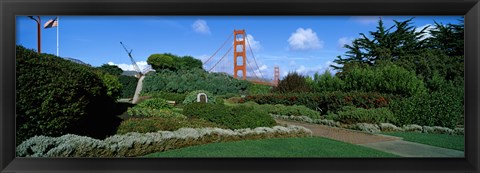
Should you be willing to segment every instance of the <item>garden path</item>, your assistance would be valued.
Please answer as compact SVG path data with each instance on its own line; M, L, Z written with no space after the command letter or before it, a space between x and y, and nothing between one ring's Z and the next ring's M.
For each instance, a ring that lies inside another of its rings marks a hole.
M305 127L311 130L314 136L324 137L353 144L360 144L375 143L389 141L401 140L401 138L397 137L381 135L373 134L357 131L346 129L333 127L322 125L314 124L310 124L298 122L276 119L276 122L280 124L285 124L301 126Z
M314 136L323 137L345 142L359 145L395 154L400 156L407 157L464 157L464 152L456 150L449 149L426 145L412 142L404 141L399 137L388 136L379 134L372 134L358 131L315 124L311 124L284 120L276 119L277 124L286 124L293 125L302 126L311 130Z

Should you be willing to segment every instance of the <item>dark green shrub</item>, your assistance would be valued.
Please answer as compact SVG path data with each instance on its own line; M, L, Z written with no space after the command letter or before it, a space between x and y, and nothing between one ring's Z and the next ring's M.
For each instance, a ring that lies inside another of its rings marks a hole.
M153 118L131 118L126 120L121 123L117 130L117 134L124 134L130 132L135 132L144 133L162 131L173 131L177 130L181 128L195 128L214 127L218 127L222 128L222 126L216 124L202 119L198 119L192 118L188 119L168 118L162 118L157 117Z
M283 93L293 93L306 92L310 92L311 90L310 86L307 84L306 77L302 76L295 72L291 73L290 73L285 77L279 81L278 86L272 88L274 92Z
M158 110L158 109L145 108L135 107L131 107L133 108L128 108L127 113L130 116L136 117L134 116L141 117L153 117L172 118L170 117L177 118L186 118L183 114L176 112L170 109L162 109Z
M459 96L459 93L463 93L463 88L457 88L450 92L444 91L431 92L433 93L419 95L400 100L393 101L390 108L394 113L398 120L398 125L415 124L429 126L439 126L451 128L455 128L458 125L464 124L462 120L464 112L463 96Z
M235 79L232 77L222 73L208 73L201 69L193 68L195 69L173 71L165 70L155 72L153 75L147 75L144 80L143 92L148 93L153 92L157 92L161 91L175 93L186 93L191 92L197 90L205 90L211 93L216 95L220 95L230 93L239 93L242 91L246 91L250 83L248 81Z
M138 80L136 77L130 76L121 75L117 78L119 78L119 81L122 85L122 90L121 97L124 98L133 98L135 93L136 88L138 81Z
M343 108L342 109L342 110L338 112L337 116L332 116L333 120L342 122L343 123L347 124L366 123L374 124L381 123L395 123L396 119L394 115L387 107L372 109L357 108L348 106Z
M168 103L165 99L159 98L150 98L152 99L148 99L144 101L143 101L135 106L135 107L144 108L154 109L158 110L163 109L171 109L173 106Z
M186 94L175 93L165 92L151 92L153 93L149 93L146 95L150 95L155 98L162 98L166 100L173 101L175 101L176 104L182 104L185 99L186 95Z
M254 95L257 94L266 94L270 93L270 92L272 88L273 87L265 85L257 84L251 84L248 88L248 94ZM237 95L238 97L238 94Z
M104 64L101 66L96 68L106 73L116 76L120 76L123 72L123 70L117 66L115 65Z
M37 54L35 51L26 49L21 46L16 46L16 138L17 144L28 138L36 135L57 136L70 133L99 137L105 133L109 133L107 128L114 126L114 120L109 119L114 106L115 100L107 94L107 87L96 73L97 70L91 67L75 63L52 55L44 54ZM104 123L103 126L91 126L97 122Z
M305 116L309 117L313 119L319 119L321 114L317 111L315 111L306 107L302 105L297 105L287 106L279 104L275 105L270 105L266 104L264 105L258 105L257 108L265 111L270 114L280 115L293 116Z
M348 71L348 73L344 73L345 91L381 92L380 93L392 94L404 96L412 96L418 94L423 93L427 91L424 84L422 80L418 78L416 74L401 67L387 63L384 65L380 65L376 67L371 67L367 66L354 68Z
M122 91L122 84L119 82L118 77L98 70L94 72L99 76L103 83L106 87L108 96L109 96L116 100L116 99L120 98Z
M271 127L275 125L275 120L265 112L255 109L251 107L243 106L238 106L230 107L223 105L217 104L195 103L185 105L184 110L184 115L191 117L196 117L204 119L226 127L232 129L250 128L261 127Z
M311 88L316 92L325 92L330 91L328 92L337 91L343 91L345 87L345 82L338 77L331 74L330 71L327 70L322 74L315 73L311 82Z
M339 111L342 107L347 106L352 106L364 108L368 109L373 108L379 108L388 106L390 101L394 96L384 94L380 94L375 92L338 92L308 93L301 93L279 94L253 95L247 96L244 101L253 101L259 104L281 104L289 106L294 105L303 105L313 110L320 111L324 115L330 112L335 113Z

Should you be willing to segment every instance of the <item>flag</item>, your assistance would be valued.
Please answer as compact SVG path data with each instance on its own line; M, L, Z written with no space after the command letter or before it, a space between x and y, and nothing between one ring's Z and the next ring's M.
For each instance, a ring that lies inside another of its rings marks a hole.
M58 25L57 16L56 18L49 20L44 24L44 28L48 28L57 27Z

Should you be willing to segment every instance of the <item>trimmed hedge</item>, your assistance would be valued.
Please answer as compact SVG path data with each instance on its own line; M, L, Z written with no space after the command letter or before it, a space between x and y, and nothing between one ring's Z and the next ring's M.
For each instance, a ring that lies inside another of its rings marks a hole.
M334 120L345 124L362 123L396 123L396 118L392 112L387 108L386 107L374 109L369 109L350 107L346 107L342 108L342 111L338 112L338 116L335 117Z
M138 80L136 77L130 76L121 75L117 78L119 78L119 81L122 85L122 90L121 97L124 98L133 98L135 93L136 88L138 81Z
M110 127L115 126L115 121L109 118L115 106L115 100L111 97L113 93L108 93L108 87L96 73L98 70L91 67L79 64L48 54L39 54L33 50L27 49L21 46L16 46L16 140L18 144L24 140L36 135L60 136L64 134L71 133L100 137L109 133ZM101 126L93 126L97 123L103 124Z
M181 128L194 128L217 127L222 127L214 123L201 119L189 118L191 119L181 118L162 118L157 117L153 118L131 118L123 121L118 128L117 134L124 134L130 132L135 132L142 133L162 131L173 131L177 130Z
M157 110L164 109L170 109L174 107L168 103L165 99L159 98L151 98L146 100L145 100L136 105L135 107L141 108L145 108Z
M194 103L185 105L183 114L189 117L196 117L204 119L224 126L231 129L249 128L262 127L271 127L276 124L272 117L271 117L265 112L256 109L252 109L252 107L242 106L244 105L239 106L229 107L224 105L218 104Z
M267 105L253 105L257 107L256 109L259 109L265 111L270 114L280 115L291 116L305 116L314 119L319 119L320 117L320 113L311 109L308 108L302 105L297 105L287 106L279 104L275 105L271 105L265 104Z
M396 97L390 95L382 94L374 92L342 92L337 91L333 92L313 93L280 94L276 94L254 95L247 96L244 101L252 101L261 104L281 104L290 106L293 105L303 105L313 110L319 111L324 115L330 112L333 113L339 112L341 108L345 106L353 106L368 109L372 108L376 108L387 107L392 99Z
M253 129L248 129L228 130L216 128L184 128L174 131L162 131L144 134L133 132L122 135L117 135L109 137L104 140L99 140L81 136L68 134L60 137L35 136L27 140L17 147L16 154L17 157L132 157L143 156L150 153L158 152L190 146L218 142L275 138L310 137L312 133L310 130L300 126L276 126L271 128L265 127L261 127Z
M187 118L183 114L176 112L170 109L162 109L158 110L158 109L145 108L135 107L131 107L133 108L128 108L127 113L129 116L136 117L154 117L171 118L169 117L178 118Z
M183 100L184 101L187 94L174 93L166 92L153 92L149 93L145 93L144 95L149 95L154 98L162 98L166 100L173 101L175 101L176 104L183 104Z

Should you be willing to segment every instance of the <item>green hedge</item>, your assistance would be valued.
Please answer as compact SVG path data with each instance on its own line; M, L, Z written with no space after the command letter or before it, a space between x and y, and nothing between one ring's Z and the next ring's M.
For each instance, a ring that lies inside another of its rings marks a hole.
M272 117L265 112L245 106L239 106L229 107L224 105L218 104L193 103L191 104L185 105L183 114L189 117L196 117L204 119L226 127L232 129L250 128L261 127L271 127L276 124Z
M112 111L115 101L108 93L108 87L96 73L97 70L91 67L75 63L52 55L44 54L39 54L32 50L27 49L21 46L16 46L16 138L17 144L28 138L36 135L59 136L64 134L71 133L95 136L102 133L101 129L108 126L112 121L105 124L101 127L93 127L97 134L91 134L87 125L102 121L98 120L104 118Z
M136 77L130 76L121 75L117 78L119 78L119 81L122 85L122 90L121 97L124 98L133 98L135 93L136 88L138 80Z
M184 101L183 100L183 104L188 104L197 102L197 98L199 93L205 93L207 96L207 103L214 104L215 104L217 99L216 98L214 95L209 92L204 90L195 90L197 91L193 91L187 94Z
M280 115L293 116L306 116L313 119L319 119L321 114L317 111L308 108L302 105L285 106L280 104L274 105L264 104L266 105L257 105L257 109L260 109L270 114Z
M145 93L153 92L157 92L161 91L175 93L186 93L197 90L204 90L208 91L213 94L217 95L221 95L229 93L239 93L242 91L246 91L250 83L248 81L235 79L227 74L219 73L208 73L201 69L192 69L188 70L181 70L175 71L164 70L158 71L151 75L147 75L144 80L143 89Z
M387 108L386 107L374 109L370 109L358 108L348 106L343 108L338 113L333 119L336 121L339 121L345 124L367 123L375 124L380 123L395 123L397 122L396 118L392 112Z
M158 110L163 109L170 109L174 107L168 103L165 99L159 98L151 98L146 100L145 100L136 105L135 107L144 108L154 109Z
M394 96L384 94L380 94L375 92L343 92L338 91L334 92L312 93L279 94L253 95L247 96L244 101L253 101L260 104L269 104L276 105L274 104L293 105L303 105L311 109L319 111L324 115L330 112L335 113L339 111L342 107L347 106L352 106L364 108L368 109L373 108L377 108L386 107L394 97Z
M172 118L187 118L183 114L176 112L170 109L162 109L158 110L158 109L145 108L135 107L131 107L133 108L128 108L127 113L129 116L136 117L153 117Z
M135 132L144 133L162 131L174 131L183 128L187 127L192 128L217 127L223 127L217 124L201 119L196 119L192 118L188 119L166 118L155 117L153 118L131 118L123 121L118 128L117 134L124 134L130 132Z
M150 93L146 93L143 95L148 95L153 97L154 98L162 98L166 100L173 101L175 101L176 104L182 104L185 99L185 98L187 94L174 93L166 92L152 92Z

